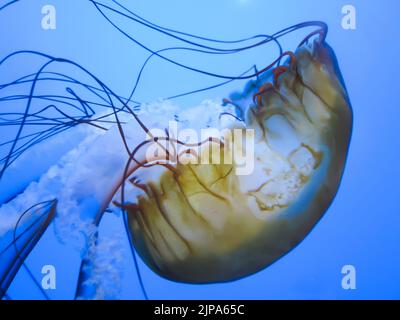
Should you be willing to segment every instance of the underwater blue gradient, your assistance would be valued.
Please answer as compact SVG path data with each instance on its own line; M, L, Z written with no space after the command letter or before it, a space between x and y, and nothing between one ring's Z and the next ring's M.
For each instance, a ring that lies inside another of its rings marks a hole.
M399 141L400 123L400 96L399 92L400 48L399 40L400 2L396 0L330 0L326 1L304 0L205 0L199 1L157 0L123 1L131 10L160 25L195 34L218 39L237 39L263 33L270 34L296 23L311 20L322 20L329 25L328 42L335 51L350 97L354 113L354 129L345 173L337 197L325 215L313 230L295 249L266 269L256 274L235 282L209 285L191 285L176 283L160 278L143 263L139 263L147 293L152 299L400 299L400 294L400 191ZM15 50L35 50L72 60L87 68L117 93L128 97L138 71L148 54L126 39L107 23L89 2L82 0L22 0L0 12L0 59ZM46 264L55 265L57 272L57 288L47 292L51 299L70 299L74 297L80 261L79 254L69 246L58 243L51 227L28 258L27 263L37 279L41 279L41 267ZM146 70L135 97L141 101L149 101L217 83L219 80L185 71L155 59ZM178 52L170 56L191 65L224 74L237 75L255 64L261 69L276 57L276 48L272 44L238 56L212 59L207 55L185 55ZM8 292L12 299L43 299L42 295L22 268ZM143 299L134 269L131 256L127 255L120 298L129 299ZM225 97L245 84L239 81L216 89L189 96L175 101L184 107L198 103L207 98ZM131 32L155 49L160 49L168 45L166 38L130 23ZM121 217L106 215L99 232L106 234L121 234L128 253L128 242L123 233ZM47 4L53 4L57 10L57 29L45 31L41 27L41 7ZM348 264L355 265L357 272L357 289L346 291L341 288L341 267ZM347 4L353 4L357 10L357 30L344 30L341 26L341 7ZM289 41L285 49L294 49L301 36ZM16 70L8 70L11 78Z

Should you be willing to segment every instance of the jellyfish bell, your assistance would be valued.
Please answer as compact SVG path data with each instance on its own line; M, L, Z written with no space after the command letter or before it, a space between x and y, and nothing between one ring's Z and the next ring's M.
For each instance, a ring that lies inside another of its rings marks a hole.
M135 198L126 199L130 204L122 204L128 215L130 236L137 251L148 266L161 276L172 280L191 283L204 283L230 281L260 271L287 253L303 240L327 210L337 192L344 169L352 128L352 111L346 90L334 54L322 38L303 43L284 65L264 74L257 80L252 82L241 95L233 95L230 101L244 111L244 125L255 131L254 170L249 175L236 175L234 171L236 164L222 161L218 164L188 164L176 163L171 170L163 170L156 174L150 175L140 183L141 193ZM222 146L209 141L210 147L222 151ZM233 121L230 128L243 127L237 121Z

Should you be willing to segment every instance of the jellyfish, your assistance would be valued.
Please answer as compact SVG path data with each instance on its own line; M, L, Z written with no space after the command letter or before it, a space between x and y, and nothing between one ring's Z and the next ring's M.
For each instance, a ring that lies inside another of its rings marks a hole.
M144 296L147 298L137 261L137 255L157 274L170 280L195 284L233 281L263 270L289 252L302 241L326 212L338 190L345 165L352 129L352 111L349 97L334 52L326 42L327 26L321 22L304 22L271 34L230 41L210 39L163 27L144 19L115 0L113 8L98 1L90 1L108 23L130 41L149 53L136 78L130 95L126 97L117 94L91 72L76 62L34 51L21 51L10 54L0 61L1 68L27 55L39 59L35 70L0 85L1 103L23 103L16 111L1 113L1 125L16 128L15 135L1 144L8 152L1 160L0 183L0 255L2 263L0 270L1 296L5 295L8 287L21 266L28 269L24 261L49 225L54 225L61 241L75 241L82 255L75 298L100 298L97 278L102 275L95 256L101 251L98 230L104 215L111 211L120 211L129 240L134 263ZM177 67L214 78L221 82L206 87L176 94L158 102L146 103L135 100L135 91L151 59L160 59ZM178 50L213 55L235 54L268 44L276 44L278 57L262 69L253 66L240 75L226 75L196 68L170 58L165 53ZM133 37L106 13L112 12L184 44L159 50L153 50ZM181 109L171 102L182 96L211 90L239 80L247 80L246 84L220 101L209 99L192 108ZM305 28L316 28L294 48L284 51L279 40L291 33ZM205 128L212 128L205 137L188 141L165 129L174 120L178 130L197 133ZM248 153L251 157L251 171L244 174L237 174L242 164L236 156ZM26 170L33 161L40 164L27 175L14 182L17 173ZM55 148L51 157L42 159L43 150ZM51 94L37 93L44 90L54 90ZM229 48L216 47L216 42Z

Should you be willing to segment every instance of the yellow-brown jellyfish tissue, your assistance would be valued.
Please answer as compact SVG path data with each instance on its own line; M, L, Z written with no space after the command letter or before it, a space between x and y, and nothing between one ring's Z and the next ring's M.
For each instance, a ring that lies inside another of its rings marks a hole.
M136 199L125 199L132 204L124 206L127 212L132 241L136 249L147 265L160 275L172 280L193 283L203 283L229 281L254 273L266 267L284 255L304 239L330 205L338 189L344 168L352 129L352 113L348 96L334 54L324 40L316 39L300 46L284 65L253 82L254 89L243 94L242 103L246 103L242 127L237 123L228 129L240 128L253 129L255 134L254 149L254 169L250 175L235 175L236 163L223 162L208 164L175 164L170 169L154 175L139 185L143 191ZM206 146L223 149L231 138L223 136L224 145L209 141ZM202 154L192 154L194 158Z

